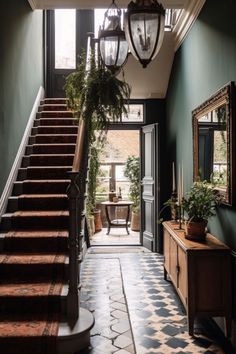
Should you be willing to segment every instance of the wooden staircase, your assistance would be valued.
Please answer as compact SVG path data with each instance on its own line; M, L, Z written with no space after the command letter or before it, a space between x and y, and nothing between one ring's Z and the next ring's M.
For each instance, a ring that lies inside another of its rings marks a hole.
M73 114L67 110L65 99L45 99L40 105L25 152L11 196L8 201L7 212L1 217L1 235L3 239L3 249L0 255L0 272L1 276L0 291L0 352L6 354L34 354L73 353L84 347L88 341L89 331L93 324L93 318L81 309L80 319L72 326L67 323L66 312L66 302L68 290L68 227L69 223L68 200L66 191L70 181L68 173L72 168L78 130Z

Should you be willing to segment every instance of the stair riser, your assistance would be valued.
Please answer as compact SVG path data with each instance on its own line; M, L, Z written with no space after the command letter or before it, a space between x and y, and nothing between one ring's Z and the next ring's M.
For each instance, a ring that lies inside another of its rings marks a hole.
M32 251L37 250L37 253L54 252L67 252L68 248L68 238L66 237L59 237L51 238L53 237L38 238L34 237L30 238L20 237L15 237L11 238L6 238L4 242L4 251L6 252L23 253L21 252L28 253L32 253Z
M55 144L50 144L48 145L31 145L26 147L26 155L39 154L74 154L75 150L75 144L67 145L69 144L61 144L63 145Z
M54 105L57 104L55 105L60 104L66 104L67 100L68 99L62 98L55 98L57 99L50 98L46 98L40 102L40 105L47 104L52 104Z
M55 346L55 340L54 336L50 337L51 336L47 336L46 343L44 343L44 348L42 352L42 337L37 337L25 336L22 341L22 337L12 336L8 337L1 337L0 340L0 347L3 354L52 354L54 350Z
M39 106L38 109L39 112L46 111L66 111L67 109L67 105L65 104L43 104Z
M37 120L39 118L49 118L47 117L52 118L60 117L67 118L73 118L73 112L69 111L54 111L52 112L45 111L41 112L38 112L36 115Z
M32 135L41 134L77 134L78 130L78 127L76 126L60 126L52 127L38 126L40 127L36 127L32 128Z
M8 202L8 206L7 211L12 213L18 210L24 211L37 210L68 210L68 202L67 198L33 198L10 198Z
M0 268L1 280L7 280L8 282L13 281L17 279L17 281L32 282L42 279L46 280L49 279L54 279L58 281L62 281L66 280L66 276L68 273L66 269L68 265L62 264L26 264L28 265L22 264L0 264ZM56 274L56 279L54 278Z
M11 216L13 217L3 215L1 222L0 231L4 232L9 231L12 229L19 230L49 230L68 229L69 223L68 216L56 216L52 217L40 216L31 217L25 216Z
M69 224L68 220L68 216L48 217L44 216L32 217L21 217L13 216L12 219L12 223L13 229L30 230L42 230L46 229L50 230L63 229L67 229Z
M65 144L67 143L72 144L76 144L77 134L71 134L69 135L45 135L31 136L29 139L29 145L36 144L57 144L61 143Z
M74 156L66 156L68 155L63 156L59 156L51 155L53 156L48 155L36 156L32 155L30 156L24 156L22 159L22 167L35 166L69 166L73 164L73 160Z
M50 312L48 313L60 312L62 308L60 296L41 296L33 297L29 296L19 297L13 296L15 297L0 297L0 310L1 314L16 313L14 314L35 313L43 313Z
M13 195L28 194L65 194L69 184L69 182L62 182L58 181L57 183L53 182L44 183L36 182L35 183L31 182L19 182L18 180L18 182L14 184L13 191Z
M30 179L33 180L38 180L43 179L41 180L50 179L68 179L68 171L71 171L71 166L67 168L53 169L55 168L30 168L30 167L26 169L22 168L19 169L18 174L18 180Z
M34 127L43 126L72 126L76 125L77 121L78 120L68 118L66 119L61 118L59 119L49 118L51 119L41 119L43 118L34 121Z

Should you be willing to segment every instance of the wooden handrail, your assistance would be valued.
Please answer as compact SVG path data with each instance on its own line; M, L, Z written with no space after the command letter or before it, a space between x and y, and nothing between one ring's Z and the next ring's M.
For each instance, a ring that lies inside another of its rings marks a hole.
M78 133L76 144L75 153L74 157L73 162L72 172L80 172L82 161L84 147L85 137L85 123L83 119L81 119L79 124Z

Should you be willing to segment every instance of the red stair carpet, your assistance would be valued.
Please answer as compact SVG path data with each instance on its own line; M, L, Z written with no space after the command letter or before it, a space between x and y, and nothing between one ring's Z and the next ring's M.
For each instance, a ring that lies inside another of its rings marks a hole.
M12 195L9 199L7 211L2 217L1 224L1 234L5 234L4 245L0 260L0 354L55 354L59 322L63 317L65 310L65 292L67 273L67 263L68 213L66 189L69 183L67 171L71 170L74 154L78 128L73 117L72 112L68 111L64 99L45 99L41 104L32 131L13 190Z

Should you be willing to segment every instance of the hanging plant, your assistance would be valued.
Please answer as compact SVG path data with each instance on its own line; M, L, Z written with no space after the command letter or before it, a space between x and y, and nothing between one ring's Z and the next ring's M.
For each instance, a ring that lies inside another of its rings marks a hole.
M96 65L94 52L92 52L90 59L90 70L86 72L86 56L84 52L80 59L80 63L75 71L66 78L65 90L68 101L69 108L73 110L75 117L79 120L84 118L90 145L96 139L95 135L95 131L98 131L97 138L100 139L106 134L110 121L120 121L122 114L127 115L127 103L130 97L131 88L124 80L120 80L109 71L102 64Z

